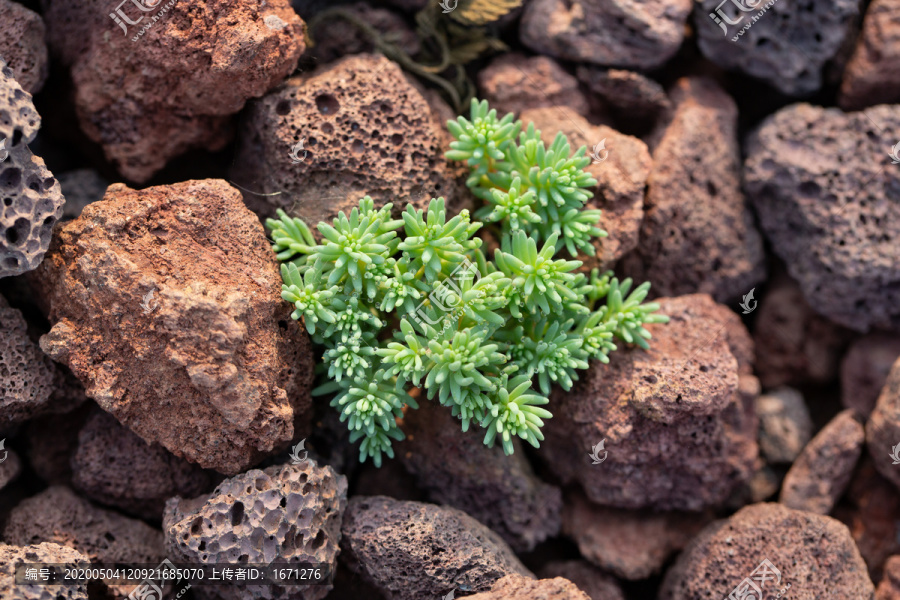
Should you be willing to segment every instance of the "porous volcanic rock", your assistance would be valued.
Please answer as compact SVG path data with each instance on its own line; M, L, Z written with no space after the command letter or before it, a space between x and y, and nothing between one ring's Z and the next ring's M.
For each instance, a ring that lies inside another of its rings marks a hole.
M857 39L855 51L845 69L838 99L839 105L846 110L857 110L880 104L900 103L900 26L897 15L900 10L900 0L874 0L867 8L863 22L862 31Z
M884 575L876 591L875 600L900 600L900 556L893 556L885 562Z
M894 202L900 185L900 170L891 167L888 153L896 141L891 135L900 128L900 105L881 105L854 114L799 103L781 110L766 119L748 143L744 185L757 210L762 229L777 254L786 262L788 272L799 284L812 309L842 325L865 333L869 328L900 329L900 263L897 259L896 240L900 232L900 211Z
M229 116L239 112L248 99L261 96L291 73L304 49L304 24L285 0L269 0L265 5L253 0L215 0L201 4L186 2L137 2L100 7L94 0L43 0L50 49L69 67L75 90L75 103L81 128L90 139L101 144L107 157L129 181L144 182L174 157L191 148L221 149L227 141ZM274 15L287 25L281 29L268 28L264 18Z
M421 402L418 410L407 413L402 427L408 438L398 446L397 452L406 469L416 476L420 487L425 488L431 501L460 509L495 531L516 551L530 551L539 543L557 534L561 524L562 495L559 489L543 482L535 476L520 445L512 456L505 456L499 446L488 448L482 442L483 434L472 430L462 433L458 420L448 409L433 402Z
M576 72L577 78L586 85L592 93L590 99L596 106L598 112L611 115L617 123L634 123L639 127L648 128L658 119L668 114L672 107L671 102L664 89L659 83L637 72L617 69L605 69L588 66L579 66Z
M722 4L722 0L699 0L695 3L694 16L700 50L709 60L726 69L737 70L762 80L787 95L799 96L808 95L823 86L823 69L839 52L854 29L859 13L860 3L856 0L836 0L827 4L756 0L748 0L742 3L748 9L738 10L738 2ZM710 17L711 13L723 23L718 24ZM722 15L729 21L740 21L730 26ZM750 28L739 34L746 26Z
M297 465L277 465L261 470L255 469L223 481L210 495L187 500L177 497L167 501L163 521L168 552L173 561L203 564L227 563L268 564L273 561L288 563L334 564L339 550L342 517L347 504L347 480L328 466L319 467L314 461L308 460ZM250 587L235 585L200 590L201 595L237 600L249 597L265 600L288 597L285 589L274 585ZM318 600L327 595L331 585L290 586L291 597L306 600Z
M637 246L641 220L644 215L644 192L652 164L646 144L637 138L622 134L607 126L594 126L578 115L564 113L555 108L541 108L524 111L520 116L525 128L531 122L540 130L542 139L546 145L550 145L559 131L566 136L573 153L582 146L586 146L589 152L602 141L608 154L599 149L597 155L601 162L593 162L584 169L599 182L591 191L595 194L586 204L585 209L602 209L602 215L598 225L608 233L608 237L594 238L593 243L597 253L595 257L579 255L578 259L584 261L583 271L599 267L601 271L611 268L617 260Z
M315 60L317 64L325 64L347 55L375 52L375 47L371 39L343 18L324 18L315 25L315 31L309 31L315 41L315 45L307 49L303 59L308 57ZM341 4L340 8L375 29L380 35L396 44L411 57L419 53L421 44L414 30L410 28L402 16L396 12L382 7L374 7L365 2L356 2L352 4ZM313 27L313 22L309 21L308 26Z
M698 292L711 294L719 303L740 297L765 278L765 257L761 238L741 190L740 157L737 136L737 108L730 96L711 80L703 78L683 78L676 83L671 94L675 106L674 115L653 153L653 169L650 174L638 249L633 259L626 262L625 271L637 281L651 280L654 294L672 296Z
M723 504L734 490L751 479L757 454L757 420L752 406L760 388L752 373L752 342L739 317L704 293L680 297L659 299L660 313L670 316L670 323L648 325L652 338L649 351L624 347L610 355L610 364L593 363L568 393L556 389L551 396L552 417L545 426L546 439L541 445L540 458L566 483L577 479L593 502L606 506L696 511ZM591 465L590 448L604 439L608 457L600 465Z
M0 596L5 600L88 600L87 584L80 584L49 586L39 582L33 585L19 585L15 583L15 572L18 565L40 563L49 564L66 564L87 563L89 559L74 549L59 544L45 543L21 547L12 545L0 544Z
M624 68L649 69L661 66L676 53L684 38L686 21L691 9L691 0L651 0L632 2L597 0L569 3L559 0L533 0L526 5L520 27L520 38L524 44L537 52L568 60Z
M161 518L166 500L173 496L196 496L204 491L210 483L210 477L199 467L175 456L157 444L149 445L106 412L98 410L88 418L79 434L77 450L72 456L72 486L87 497L99 503L115 507L140 517L157 520Z
M538 571L538 576L545 580L560 577L571 581L592 600L625 600L625 596L615 579L584 560L572 560L547 563Z
M891 368L900 355L900 339L890 334L875 332L854 340L843 357L840 368L841 390L841 399L844 406L854 409L867 418L874 408Z
M582 116L586 116L588 112L588 100L579 89L577 79L566 71L554 60L545 56L527 57L521 54L514 53L501 55L478 73L478 84L482 98L488 100L491 107L497 109L498 116L502 116L509 112L519 115L522 111L533 108L560 106L562 111L573 111Z
M0 490L13 481L21 472L21 462L17 454L7 447L0 449L0 459L4 460L0 464ZM2 446L8 446L5 442Z
M788 472L784 480L779 501L791 508L825 514L830 513L835 503L847 488L865 443L865 431L863 425L852 409L847 409L836 416L810 441Z
M62 192L66 199L66 203L63 209L63 221L77 218L88 204L102 199L108 186L109 182L92 169L79 169L62 173L58 177Z
M33 279L49 305L50 332L40 340L44 351L70 367L101 407L146 441L159 443L175 455L232 475L287 446L293 436L295 416L309 411L312 361L308 336L290 317L290 306L280 298L281 276L259 220L243 204L240 193L221 180L204 180L133 190L120 183L110 186L104 200L89 205L79 218L60 227L49 256Z
M711 524L694 539L667 574L659 596L659 600L681 600L726 597L767 560L772 564L761 587L767 598L780 592L793 600L873 600L874 587L866 571L866 566L846 527L837 520L810 512L793 510L775 502L747 506L728 519ZM771 567L779 571L778 577Z
M572 582L561 577L538 580L515 574L509 574L496 581L489 591L482 592L468 597L472 600L516 600L520 599L539 600L592 600Z
M11 0L0 0L0 14L5 15L0 24L0 57L11 69L15 78L26 92L33 94L37 93L43 85L48 74L47 51L45 40L45 27L40 15L20 4Z
M756 401L756 412L759 419L759 449L769 464L792 463L797 457L809 441L812 435L813 425L802 394L797 390L790 388L779 388L760 396Z
M8 543L21 546L49 542L71 547L88 557L93 562L153 563L158 564L165 556L162 532L152 528L143 522L123 516L117 513L96 507L64 486L51 486L39 494L21 502L10 514L3 533L3 540Z
M876 469L888 480L892 482L896 487L900 488L900 470L896 466L900 460L892 458L900 455L900 358L893 366L866 426L866 435L869 454L872 456Z
M416 600L442 597L451 590L459 588L474 591L487 591L498 579L511 574L532 576L498 535L465 513L454 508L409 501L399 501L383 496L355 496L350 501L342 527L341 556L351 569L381 590L386 600Z
M425 97L405 76L399 66L382 56L363 54L343 58L312 73L291 77L278 89L250 106L243 126L235 168L236 180L250 192L245 193L247 205L262 216L272 216L279 207L310 222L329 221L341 210L348 212L365 195L371 195L378 207L392 201L398 215L408 202L425 209L432 196L445 196L451 205L457 193L455 180L449 176L457 171L442 157L450 142L449 135L435 118Z

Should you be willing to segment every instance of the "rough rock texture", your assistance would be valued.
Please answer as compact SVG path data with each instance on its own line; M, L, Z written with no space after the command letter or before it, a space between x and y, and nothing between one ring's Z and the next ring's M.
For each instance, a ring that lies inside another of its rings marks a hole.
M40 126L40 118L34 108L30 95L23 90L14 78L13 71L0 61L0 142L4 146L0 151L0 194L2 201L0 216L0 278L20 274L35 268L42 259L48 247L54 223L60 218L65 200L60 191L59 185L40 157L34 156L27 146L35 137Z
M53 387L55 370L51 361L29 337L27 333L27 325L20 311L10 307L6 300L0 295L0 387L3 391L0 401L0 431L13 424L22 422L49 410L53 406L50 400Z
M670 323L649 325L654 340L649 351L623 348L611 355L609 365L593 364L569 392L555 391L551 398L554 417L547 422L539 455L564 482L578 480L594 503L625 508L654 508L660 510L698 510L723 504L734 489L751 479L758 450L756 442L757 423L752 404L760 389L751 369L753 350L749 335L737 315L708 296L699 294L659 300L661 313L670 316ZM589 453L592 446L606 439L607 461L592 466Z
M174 495L195 496L204 491L210 483L210 477L199 468L175 456L157 444L149 445L107 413L98 410L88 418L79 435L77 449L71 459L73 473L72 486L86 496L100 503L116 507L137 516L157 520L161 518L166 500Z
M870 417L866 426L866 435L869 454L872 456L876 469L887 479L900 489L900 468L896 467L900 459L900 358L894 364L888 376L875 408Z
M93 562L159 563L165 556L162 533L140 521L122 516L117 513L96 507L63 486L52 486L39 494L23 501L11 512L3 534L3 540L8 543L22 546L44 542L50 542L72 547L89 558Z
M671 102L664 89L659 83L641 74L632 71L613 69L604 69L586 66L579 66L576 72L578 79L586 85L592 93L590 100L595 103L598 112L611 114L617 122L634 123L645 127L651 125L659 118L669 113L672 107Z
M167 502L163 522L169 556L174 561L204 564L245 562L249 564L278 562L334 564L339 548L342 515L347 505L347 480L328 466L320 467L309 460L298 465L277 465L261 470L255 469L224 481L209 495L187 500L176 497ZM267 599L284 597L285 590L274 586L235 586L204 589L226 600L248 598ZM317 600L327 595L331 585L287 587L305 600Z
M758 568L765 558L780 572L780 578L774 579L775 574L770 570L762 589L768 599L791 585L784 595L792 600L873 600L874 587L867 573L865 564L846 527L834 519L808 512L793 510L776 503L754 504L744 508L728 519L711 524L699 534L667 573L659 600L681 600L726 597Z
M885 564L884 577L879 584L876 591L875 600L900 600L900 556L892 556Z
M71 459L77 448L79 431L93 409L93 403L86 403L79 408L66 413L49 415L30 420L25 427L26 451L32 469L48 484L69 484L72 478Z
M91 169L79 169L62 173L58 177L62 192L66 199L66 203L63 210L63 219L68 220L77 218L88 204L102 199L109 183L95 171Z
M40 15L20 4L11 0L0 0L0 12L4 17L0 23L0 57L12 70L15 78L26 92L34 94L40 90L46 79L48 71L47 56L47 47L45 41L45 27Z
M626 272L638 281L651 280L654 294L671 296L700 292L710 294L719 302L741 297L765 277L765 259L761 237L757 231L741 190L740 159L737 136L737 109L733 100L711 80L700 78L678 80L671 94L675 104L674 115L653 154L653 168L648 181L648 190L637 253L627 263Z
M418 208L426 208L431 196L445 196L450 203L458 194L455 180L449 177L458 170L442 159L450 140L443 124L436 120L426 99L405 76L398 65L381 56L357 55L344 58L313 73L289 78L282 87L250 106L241 135L239 154L235 164L237 181L252 193L245 194L247 204L260 215L271 216L279 207L310 222L332 219L341 210L349 212L366 193L376 200L376 207L392 201L397 214L410 201ZM295 154L301 161L295 163L291 157L292 150L301 141L304 149ZM271 196L259 196L263 193L280 194Z
M565 533L576 541L582 556L605 571L627 580L645 579L659 572L670 557L685 547L692 537L710 521L711 517L686 513L655 513L648 511L629 511L602 507L589 503L579 492L567 495L566 509L563 513Z
M691 9L691 0L646 0L639 2L592 0L570 3L559 0L533 0L526 5L520 27L520 36L523 43L537 52L569 60L623 68L648 69L661 66L676 53L684 37L686 21Z
M838 414L806 446L785 477L779 501L791 508L825 514L830 513L836 502L847 488L865 443L865 429L851 408Z
M560 577L549 579L537 580L514 574L510 574L498 580L489 591L479 593L468 597L472 600L516 600L520 599L537 600L592 600L572 582Z
M798 104L783 109L766 119L748 144L744 186L755 205L764 231L776 253L785 261L789 273L800 285L811 308L838 323L862 332L872 328L900 329L900 263L896 259L896 239L900 233L900 208L894 200L900 189L900 170L891 167L888 151L896 142L892 133L900 128L900 105L873 107L862 114Z
M747 0L741 3L752 10L740 11L737 2L722 4L722 0L698 0L695 5L694 14L700 50L711 61L726 69L737 70L762 80L788 95L802 96L818 90L823 84L823 71L826 64L835 57L854 28L859 12L859 0L835 0L827 3L811 2L785 2L778 0L760 16L760 12L769 3L764 0ZM722 12L715 16L723 22L721 26L709 17L719 6ZM752 26L739 36L739 32L751 22ZM733 22L739 20L735 25L728 25L722 16ZM723 33L723 24L728 33Z
M151 11L143 13L136 3L100 5L94 0L44 0L49 46L70 69L75 91L75 102L80 125L89 138L101 144L108 159L115 163L124 177L142 183L174 157L191 148L221 149L227 140L227 118L240 110L248 99L261 96L291 73L304 49L304 25L286 0L269 0L264 6L255 0L215 0L198 5L187 2L155 2ZM273 14L287 24L278 30L267 27L263 19ZM118 7L123 18L138 22L134 26L118 25L110 16Z
M801 392L791 388L780 388L760 396L756 401L756 412L759 419L759 449L769 464L792 463L812 437L813 424Z
M52 330L40 340L44 351L70 367L100 406L148 442L157 442L176 455L228 474L234 474L287 446L293 436L293 419L310 408L311 353L307 334L289 316L291 306L280 299L280 274L259 220L245 208L239 192L220 180L193 181L135 191L121 184L111 185L103 201L89 205L79 218L60 227L51 251L34 278L48 305Z
M582 560L573 560L571 561L552 562L543 566L537 574L543 579L549 579L561 577L572 582L592 600L625 600L625 596L614 578L606 574L589 563Z
M399 501L383 496L356 496L351 499L342 526L341 557L351 568L381 590L387 600L416 600L442 597L456 587L473 591L488 591L495 581L508 574L532 576L498 535L468 515L456 509L415 502Z
M846 110L857 110L880 104L900 103L900 22L898 18L900 7L898 0L876 0L871 3L866 11L861 33L857 39L855 50L845 70L838 100L839 105Z
M840 367L841 389L841 399L844 406L855 410L867 417L871 414L893 364L900 356L900 340L894 335L876 332L859 338L852 343L844 356Z
M358 28L339 18L326 19L319 22L314 33L315 45L307 49L305 57L313 58L319 64L325 64L347 55L373 52L375 48L370 38L362 34ZM353 4L343 4L339 7L373 28L385 38L397 43L404 52L411 56L418 55L421 46L419 39L400 14L385 8L374 7L365 2L357 2Z
M535 476L519 443L513 456L505 456L499 446L490 449L482 443L483 434L472 430L462 433L459 422L447 408L432 402L422 402L419 409L406 414L403 427L408 439L397 447L397 452L405 467L416 476L420 487L425 488L431 501L460 509L495 531L516 551L530 551L539 543L557 534L561 524L562 495L559 489L543 482Z
M577 79L566 71L554 60L545 56L528 57L515 53L501 55L478 73L478 85L481 98L488 100L491 107L496 109L499 117L511 111L518 116L522 111L533 108L550 107L564 107L557 110L572 112L586 117L588 110L588 100L579 89Z
M22 465L18 455L9 448L8 444L4 444L5 449L0 450L0 460L4 460L0 464L0 490L13 481L20 474Z
M87 584L81 584L61 586L33 585L16 585L15 580L15 573L17 565L29 563L63 564L86 563L88 558L74 549L53 543L43 543L23 547L0 544L0 596L5 600L88 600Z
M598 254L594 257L578 256L585 263L581 270L589 270L595 267L603 270L611 268L615 262L637 245L641 220L643 216L644 191L652 163L646 145L635 137L624 135L606 126L593 126L580 116L563 113L554 108L543 108L525 111L520 116L525 128L531 121L540 130L542 139L547 145L551 144L557 133L562 132L567 138L573 153L583 145L588 147L588 153L597 144L605 139L606 159L601 151L597 155L604 161L590 164L585 169L599 182L593 190L594 197L587 202L586 208L603 210L599 226L608 233L608 237L593 239Z

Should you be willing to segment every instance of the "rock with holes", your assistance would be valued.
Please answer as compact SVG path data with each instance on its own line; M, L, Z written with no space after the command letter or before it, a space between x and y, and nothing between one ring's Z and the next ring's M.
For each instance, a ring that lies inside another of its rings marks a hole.
M873 600L874 587L866 571L866 566L846 527L833 518L804 511L793 510L775 502L747 506L728 519L711 524L696 537L668 572L659 595L659 600L695 600L701 598L726 598L748 578L753 577L752 583L760 587L764 598L780 597L795 600Z
M47 78L48 70L47 49L45 41L45 27L40 15L12 0L0 0L0 12L4 17L0 22L0 60L5 61L24 90L31 94L38 93Z
M856 48L845 70L838 100L839 105L846 110L859 110L874 105L900 103L900 23L898 19L900 4L897 0L875 0L867 7L861 33L856 42Z
M268 564L272 562L298 564L308 563L334 565L339 549L342 516L347 505L347 480L328 466L319 466L309 459L298 465L276 465L262 470L254 469L224 481L209 495L192 499L172 498L167 502L163 522L169 556L173 561L209 565L220 563ZM195 592L202 597L217 597L225 600L291 598L302 600L317 600L327 596L331 585L294 586L280 587L274 584L266 586L229 585L199 589Z
M563 116L573 112L584 117L588 112L588 100L579 88L577 79L567 72L554 60L545 56L527 57L519 53L503 54L478 73L478 83L482 98L488 100L491 107L497 110L499 117L511 111L517 115L526 109L559 106Z
M760 421L759 436L759 444L761 452L769 464L788 464L794 461L812 436L813 425L802 394L795 389L784 387L772 391L757 398L755 408Z
M281 276L261 223L244 205L239 192L221 180L204 180L133 190L120 183L109 187L103 201L90 204L79 218L60 226L49 255L33 279L48 307L52 330L40 340L44 351L70 367L99 405L147 442L155 442L181 458L233 475L286 447L293 437L295 418L299 424L309 419L312 358L308 336L290 316L291 307L280 298Z
M31 585L15 583L16 568L21 565L38 563L49 564L82 564L87 566L88 558L74 549L58 544L45 542L40 544L20 546L0 544L0 598L7 600L88 600L87 584L57 585L50 586L40 582Z
M439 598L456 588L474 591L487 591L501 577L511 574L532 576L498 535L465 513L454 508L409 501L400 501L382 496L356 496L351 499L342 527L341 556L350 568L379 589L387 600L419 600L423 598Z
M694 14L700 50L709 60L726 69L735 70L762 80L787 95L800 96L808 95L823 87L826 64L837 56L854 29L859 10L859 0L835 0L826 4L815 2L798 3L779 0L734 0L730 3L719 0L699 0L695 3Z
M844 406L855 410L866 418L872 412L892 366L900 356L900 339L890 334L875 332L856 339L849 347L840 364L841 399Z
M894 132L900 129L900 105L882 105L853 114L799 103L783 109L766 119L748 143L744 174L746 189L756 208L762 229L800 287L812 309L841 325L863 332L871 328L900 329L900 263L897 259L897 239L900 234L900 214L895 201L900 193L900 169L895 168L888 153L896 141Z
M74 100L81 128L90 139L100 144L124 177L135 182L145 182L168 161L191 148L221 149L229 139L229 117L241 110L248 99L261 96L293 71L304 48L305 26L286 0L214 0L201 4L179 1L132 2L100 6L93 0L43 0L50 48L69 69L75 90ZM266 24L267 17L277 17L284 25L275 29Z
M892 556L885 564L884 573L884 577L879 584L876 591L875 600L900 600L900 556Z
M433 114L423 94L408 80L398 65L383 57L363 54L344 58L309 75L299 75L285 81L285 85L251 106L239 141L240 151L235 165L237 181L246 189L245 200L261 216L271 216L279 207L310 222L329 221L341 210L349 213L363 195L371 195L377 207L392 201L397 214L409 203L424 209L432 197L445 196L452 205L458 189L451 175L458 171L442 157L449 144L449 135Z
M202 469L172 454L157 444L149 445L106 412L97 410L87 420L79 433L77 449L71 457L73 475L72 486L86 496L99 503L109 505L143 518L160 520L167 499L175 495L196 496L207 489L211 478Z
M900 489L900 471L897 467L900 463L900 358L894 363L873 411L866 426L866 434L869 453L872 457L876 468L882 475Z
M614 578L584 560L571 560L546 563L537 573L542 579L563 578L572 582L592 600L626 600L620 587Z
M577 62L584 62L608 66L646 70L661 66L676 53L684 38L686 21L691 9L691 0L645 0L641 2L610 2L606 0L587 0L571 4L562 0L533 0L527 4L520 26L520 38L525 45L539 53Z
M637 281L651 281L655 294L670 296L699 292L711 294L719 303L740 297L765 278L765 257L761 238L741 190L740 161L737 133L737 108L730 96L711 80L703 78L687 78L677 81L671 94L675 105L674 115L653 154L653 170L650 174L638 249L625 271Z
M672 107L671 102L662 86L655 81L637 72L617 69L605 69L588 66L579 66L576 72L578 79L586 85L592 93L590 97L594 109L601 114L609 114L617 124L627 125L629 134L632 130L639 131L646 131L659 119L668 114Z
M538 580L515 574L510 574L498 580L489 590L467 597L473 600L508 600L513 599L550 600L592 600L572 582L560 577Z
M649 350L623 347L611 355L609 364L593 363L568 393L557 388L550 397L554 416L544 425L545 440L538 455L563 482L579 481L591 501L604 506L696 511L724 504L733 491L750 480L755 470L757 422L753 406L760 387L752 372L753 343L737 315L705 294L659 299L660 313L670 316L670 323L648 325L653 337ZM591 448L605 439L605 458L601 464L592 464Z

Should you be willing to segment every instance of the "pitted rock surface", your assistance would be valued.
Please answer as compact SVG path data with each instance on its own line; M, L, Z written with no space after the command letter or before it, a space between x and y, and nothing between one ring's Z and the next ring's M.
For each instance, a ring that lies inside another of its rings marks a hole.
M900 129L900 105L880 105L854 114L799 103L781 110L765 120L748 144L744 186L755 205L764 233L815 311L842 325L865 333L869 328L900 329L900 268L896 248L900 227L900 206L895 201L900 191L900 170L892 167L888 151L896 142L891 133Z
M897 19L900 14L900 2L896 0L874 0L865 12L861 33L857 39L855 51L845 69L838 101L839 105L846 110L860 110L869 106L884 104L900 103L900 26Z
M146 441L158 443L174 454L226 474L234 474L287 446L293 435L293 419L309 410L312 361L307 334L290 317L290 306L280 298L281 276L260 222L243 204L240 193L221 180L192 181L134 191L121 184L110 185L104 200L89 205L79 218L60 227L51 252L33 279L48 302L52 330L40 340L44 351L70 367L101 407Z
M208 489L210 478L201 468L175 456L157 444L149 445L107 413L98 410L88 418L78 437L78 446L71 459L73 473L72 486L87 497L99 503L109 505L143 518L157 520L161 518L166 500L174 495L195 496Z
M561 524L562 495L559 489L543 482L535 476L519 443L513 456L505 456L499 447L489 448L482 443L483 435L475 431L461 432L458 420L444 407L431 402L422 402L418 410L407 412L403 427L408 439L397 447L397 452L406 468L415 475L420 487L427 489L429 500L460 509L495 531L516 551L530 551L539 543L557 534ZM496 510L499 505L505 508L501 511Z
M884 576L878 586L876 591L875 600L900 600L900 556L893 556L885 563Z
M339 550L342 517L347 504L347 480L328 466L319 467L312 460L296 465L277 465L261 470L255 469L223 481L210 495L192 499L172 498L167 502L163 520L168 553L172 560L200 564L230 563L267 564L273 562L334 564ZM307 600L319 600L327 595L331 585L297 586L245 586L236 585L211 588L201 595L238 600L249 597L265 599L292 597Z
M790 584L783 596L795 600L873 600L874 587L866 571L866 566L846 527L835 519L809 512L790 509L780 504L765 503L747 506L728 519L711 524L699 534L667 573L659 598L663 600L695 600L701 598L725 598L767 558L780 573L780 582L771 571L762 589L770 598Z
M622 134L606 126L592 126L586 119L574 114L562 112L556 108L541 108L524 111L520 116L525 128L531 121L540 132L545 145L551 144L559 131L566 136L573 154L582 146L587 146L588 153L603 140L608 154L598 151L598 158L606 157L602 162L590 164L584 169L599 182L591 191L595 194L586 204L586 209L602 209L602 214L598 226L608 233L607 237L592 239L597 254L593 257L581 254L577 258L585 263L580 270L589 271L593 268L604 270L611 268L618 259L635 248L644 212L644 193L652 162L645 143L634 137Z
M822 87L825 67L839 52L854 29L859 13L859 2L855 0L837 0L824 4L775 1L760 17L759 13L769 2L765 0L747 0L741 3L752 10L746 11L739 10L737 1L721 6L721 0L698 0L695 5L694 14L699 47L705 57L725 69L736 70L762 80L787 95L800 96L808 95ZM741 20L736 24L730 26L723 20L728 33L709 16L719 8L729 21ZM752 21L752 26L741 35L738 33Z
M674 296L692 293L708 293L720 303L740 297L765 278L766 271L762 240L741 190L740 161L737 133L737 108L730 96L708 78L679 79L673 90L674 115L653 154L653 169L649 176L644 218L635 260L627 262L626 273L637 281L651 281L653 293L665 296Z
M635 124L638 129L650 127L657 120L668 114L672 107L671 102L662 86L655 81L637 72L615 69L604 69L587 66L579 66L576 72L578 79L586 85L592 93L591 100L596 102L599 112L612 115L616 123Z
M33 585L16 585L15 580L16 567L23 564L43 563L48 564L66 564L87 563L89 559L72 548L57 544L45 543L21 547L12 545L0 544L0 596L5 600L88 600L87 584L78 584L59 586L50 586L40 583Z
M900 339L890 334L876 332L857 339L851 344L843 358L840 368L841 390L841 399L844 406L855 410L866 417L872 412L892 366L900 356Z
M812 436L813 425L802 394L797 390L790 388L779 388L757 398L755 405L759 421L759 446L761 452L769 464L793 463Z
M900 449L900 358L893 366L866 426L866 435L869 454L872 456L876 469L900 490L900 469L896 468L892 455L900 456L900 451L895 452L894 447Z
M141 521L125 517L117 513L96 507L64 486L52 486L39 494L23 501L10 513L3 535L3 540L10 544L23 545L50 542L71 547L88 557L92 562L159 563L165 556L162 532L152 528Z
M537 52L568 60L621 68L649 69L661 66L676 53L682 42L685 31L685 24L691 8L691 0L646 0L639 2L629 2L621 0L588 0L572 3L561 0L533 0L526 5L520 27L520 38L524 44Z
M348 566L381 590L387 600L416 600L442 597L452 589L463 588L473 591L487 591L498 579L511 574L532 576L498 535L465 513L454 508L409 501L399 501L383 496L355 496L350 501L342 527L341 556Z
M537 574L543 579L550 579L560 577L572 582L592 600L625 600L625 596L615 579L584 560L572 560L570 561L552 562L543 566Z
M431 197L444 196L451 207L458 192L454 178L457 169L442 158L451 138L437 120L424 96L406 77L398 65L383 57L364 54L344 58L313 73L289 78L283 86L251 105L241 136L239 154L235 167L238 183L255 193L245 193L247 205L263 216L273 216L277 207L312 223L334 218L341 209L348 213L364 195L371 195L377 207L392 201L397 214L410 202L418 209L426 208ZM291 158L292 149L302 142L304 150L295 152L299 162Z
M865 429L851 408L840 413L813 438L790 468L784 480L779 501L791 508L825 514L830 513L838 499L842 496L850 481L855 467L861 455L865 442Z
M520 54L503 54L478 73L478 85L482 98L488 100L490 107L496 109L499 117L511 112L517 115L527 109L559 106L566 113L573 112L585 117L588 112L588 100L579 88L577 79L562 68L555 60L545 56L526 57Z
M126 18L139 22L125 31L108 15L117 9L95 0L43 0L50 49L70 68L79 123L89 138L102 145L107 158L114 163L125 178L142 183L174 157L191 148L221 149L228 140L227 124L230 116L239 111L248 99L261 96L291 73L304 49L304 24L285 0L269 0L264 5L254 0L215 0L201 4L159 1L150 12L142 12L134 2L120 7ZM279 31L266 26L265 18L274 15L287 25Z
M0 456L4 459L0 466L0 490L16 479L21 472L22 463L17 454L9 448L0 451Z
M11 0L0 0L0 12L4 17L0 24L0 59L6 62L13 72L15 78L26 92L33 94L37 93L43 85L48 74L47 51L45 40L45 27L40 15L20 4Z
M51 398L55 374L55 369L52 362L28 336L26 323L20 311L10 307L6 300L0 295L0 387L3 391L0 401L0 430L27 420L51 409L52 405Z
M0 140L6 140L5 149L10 151L19 147L21 143L29 143L33 141L41 125L41 119L33 104L31 94L26 92L16 78L14 70L0 59Z
M474 600L510 600L514 599L545 600L592 600L572 582L560 577L549 579L537 580L515 574L510 574L498 580L489 591L479 593L468 597Z
M723 504L734 490L751 479L757 454L757 420L752 406L759 391L758 381L751 374L753 343L737 315L705 294L659 299L660 313L670 316L670 323L648 325L654 339L649 350L623 348L611 355L609 364L593 363L568 393L557 390L550 396L554 415L544 427L546 438L538 455L565 482L579 481L591 501L604 506L696 511ZM604 438L609 455L601 465L592 465L588 450Z

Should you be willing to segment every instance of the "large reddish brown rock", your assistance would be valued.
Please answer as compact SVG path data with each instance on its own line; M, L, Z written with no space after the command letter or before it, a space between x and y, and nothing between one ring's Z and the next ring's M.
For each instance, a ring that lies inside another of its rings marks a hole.
M15 78L27 93L36 94L42 87L48 74L47 53L44 22L39 15L21 4L12 0L0 0L0 14L4 15L0 23L0 57L12 70Z
M878 400L866 426L866 434L868 450L876 469L888 480L900 489L900 423L900 358L894 364L889 374Z
M514 574L510 574L498 580L489 591L479 593L468 597L472 600L577 600L592 600L572 582L560 577L549 579L537 580Z
M41 339L42 348L56 360L66 363L84 384L89 396L145 441L158 443L175 455L231 475L286 447L294 434L294 418L309 411L312 362L308 337L300 325L290 319L290 306L280 299L281 276L259 220L244 206L239 192L220 180L204 180L134 191L121 184L111 185L103 201L90 204L79 218L60 227L50 255L34 278L46 303L53 329Z
M81 563L87 566L88 558L71 548L57 544L45 542L37 545L19 546L0 544L0 596L6 600L89 600L87 584L77 584L61 586L49 586L39 582L32 585L23 585L15 583L15 572L18 565L39 563L50 564L74 564Z
M757 423L752 404L759 393L759 383L752 374L753 343L738 316L706 294L659 299L661 313L670 316L670 323L649 325L652 337L649 350L623 348L611 355L609 364L594 363L568 393L557 389L550 398L554 416L545 426L546 438L538 455L564 482L579 481L592 501L605 506L695 511L723 504L732 492L751 479L758 450L756 442ZM591 464L590 449L604 439L608 458L599 465Z
M541 579L550 579L560 577L572 582L592 600L625 600L625 596L615 579L582 559L547 563L537 573Z
M855 50L844 71L843 80L837 102L846 110L860 110L867 107L882 104L900 103L900 19L900 2L896 0L875 0L869 5L864 18L861 33L857 39Z
M699 534L666 575L659 600L699 600L703 598L725 598L748 578L754 577L752 584L760 587L767 599L779 594L792 600L873 600L874 587L866 571L866 566L846 527L835 519L809 512L790 509L780 504L766 503L745 507L728 519L711 524ZM770 563L765 566L765 581L760 581L760 569L765 559Z
M876 332L856 339L849 347L840 364L841 400L845 407L854 409L862 415L868 417L874 408L891 368L900 355L900 339L890 334Z
M162 2L105 3L97 0L44 0L44 11L51 50L70 68L80 126L92 140L101 144L108 159L115 163L123 177L136 182L144 182L169 161L190 148L222 149L228 138L227 124L230 116L238 112L248 99L261 96L293 71L304 48L304 24L285 0L269 0L265 5L253 0L214 0L200 4L178 1ZM266 25L265 19L275 15L286 25L279 30Z
M527 109L546 107L564 107L559 109L567 114L572 112L585 117L588 112L588 100L579 88L578 81L574 76L567 72L554 60L545 56L528 57L517 53L508 53L500 56L479 72L478 83L482 98L488 100L491 107L497 110L499 117L511 112L517 115Z
M875 600L900 600L900 556L892 556L885 564L884 577L879 584L876 591Z

